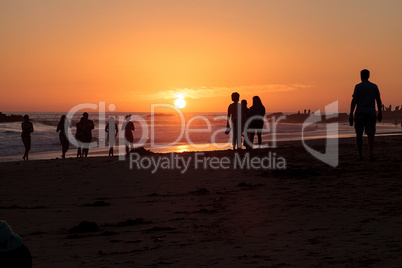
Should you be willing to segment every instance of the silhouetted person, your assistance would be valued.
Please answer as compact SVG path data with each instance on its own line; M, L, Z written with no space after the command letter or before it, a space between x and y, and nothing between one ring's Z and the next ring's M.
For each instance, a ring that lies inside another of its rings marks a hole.
M262 129L264 125L265 108L262 103L260 98L258 96L254 96L253 99L253 104L250 108L250 119L251 121L249 125L248 139L249 139L251 146L253 145L255 133L257 133L259 147L261 146L262 140Z
M240 95L236 92L234 92L231 96L233 103L228 106L227 123L227 129L225 133L225 134L229 134L232 128L232 142L233 150L235 150L237 144L237 149L241 149L241 142L242 122L242 118L241 105L239 102Z
M304 114L306 114L306 109L304 109Z
M84 141L84 137L83 120L84 120L82 116L80 120L76 125L76 133L75 137L77 141L78 145L77 150L77 157L82 157L82 144Z
M60 120L57 126L56 132L59 132L59 139L62 146L62 158L65 158L65 155L69 148L70 143L67 137L67 131L65 128L66 119L66 115L62 115Z
M31 254L29 250L18 235L14 233L11 228L6 221L0 220L0 268L32 268L32 258Z
M89 116L87 112L84 112L83 115L83 119L82 123L83 129L83 142L87 143L83 145L83 156L86 157L87 157L89 149L89 143L91 143L92 139L92 130L94 129L94 125L93 121L88 119Z
M24 115L24 120L21 125L22 130L21 137L23 143L25 148L25 151L23 156L23 160L28 160L28 154L30 150L31 144L31 133L34 132L33 124L29 121L29 117L28 115Z
M308 114L310 114L310 108L308 111Z
M246 137L248 132L246 128L246 123L249 117L250 111L250 110L247 106L247 102L246 100L242 100L241 103L241 112L242 120L241 118L242 124L242 131L244 139L243 144L246 148L247 149L252 148L252 145Z
M107 141L109 145L109 156L113 156L114 152L113 149L113 145L114 147L116 139L118 132L118 127L116 122L115 121L113 116L112 115L109 119L109 121L106 126L105 128L105 132L108 134L107 137ZM109 134L114 133L111 135Z
M372 83L368 80L370 76L370 72L365 69L361 71L361 78L362 82L356 85L354 91L350 111L350 124L353 125L353 113L356 106L355 119L356 141L359 156L358 157L359 161L363 159L362 150L362 140L363 130L368 135L368 141L369 159L374 161L373 153L375 130L376 132L376 120L377 118L380 123L382 119L382 112L381 110L382 104L379 90L376 84ZM375 100L377 101L378 117L376 118Z
M126 153L128 155L130 151L130 148L133 149L134 139L133 133L132 133L135 129L133 122L129 121L131 120L131 115L126 115L126 119L124 124L123 125L122 129L125 133L125 137Z

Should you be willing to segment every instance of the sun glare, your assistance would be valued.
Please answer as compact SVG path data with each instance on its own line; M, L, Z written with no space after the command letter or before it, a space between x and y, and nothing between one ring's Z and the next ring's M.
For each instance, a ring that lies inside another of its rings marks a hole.
M177 99L176 99L174 103L177 108L181 108L180 109L185 107L186 105L186 100L185 102L184 97L183 95L179 95Z

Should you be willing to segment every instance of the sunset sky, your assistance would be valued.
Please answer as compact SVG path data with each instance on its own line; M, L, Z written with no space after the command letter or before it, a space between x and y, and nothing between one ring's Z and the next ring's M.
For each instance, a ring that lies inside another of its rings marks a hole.
M340 111L347 113L355 83L360 82L359 70L366 68L371 71L371 81L378 85L385 105L402 105L402 0L375 1L365 0L314 1L310 0L277 1L265 0L240 0L100 1L69 0L65 1L14 1L0 1L0 112L66 112L79 103L103 101L117 105L116 111L148 112L152 103L173 103L178 94L183 94L188 105L183 110L189 112L225 112L230 102L230 94L236 90L251 106L253 95L259 95L268 112L296 112L306 108L315 111L338 99Z

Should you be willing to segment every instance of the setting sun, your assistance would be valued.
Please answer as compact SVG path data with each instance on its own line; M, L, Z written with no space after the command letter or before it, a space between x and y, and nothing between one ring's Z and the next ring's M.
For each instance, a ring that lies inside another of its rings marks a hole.
M176 99L174 103L176 107L181 109L185 107L186 105L186 101L184 100L184 96L180 95L179 95L177 99Z

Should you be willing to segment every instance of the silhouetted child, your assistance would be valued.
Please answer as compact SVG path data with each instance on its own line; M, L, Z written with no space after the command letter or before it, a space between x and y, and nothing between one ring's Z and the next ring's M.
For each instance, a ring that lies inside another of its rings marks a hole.
M62 158L65 158L65 155L69 148L70 143L67 137L67 129L65 129L66 123L66 116L64 115L62 115L60 120L57 126L56 132L59 132L59 139L62 146ZM69 126L69 124L66 125Z
M25 152L22 158L24 159L22 160L28 160L28 154L30 150L31 144L31 133L34 132L33 124L29 121L29 117L28 115L24 115L24 120L21 125L22 130L21 137L23 143L25 148Z
M113 156L114 152L113 149L113 145L114 147L116 139L118 132L118 127L116 122L115 121L113 116L111 116L110 118L109 116L109 121L106 126L105 129L106 134L107 132L107 142L109 145L109 156ZM114 135L109 135L112 133L114 133Z
M249 131L249 135L248 135L251 145L251 147L254 141L254 136L256 132L257 134L259 147L261 146L262 140L262 129L264 124L265 108L262 103L260 98L258 96L254 96L253 99L253 104L250 108L250 119L251 121L249 127L251 131Z
M247 102L246 100L242 100L241 102L241 106L242 128L242 133L244 138L243 143L247 150L248 149L252 148L252 144L250 144L249 140L247 135L249 126L246 125L248 119L250 114L250 110L247 106Z
M232 142L233 150L235 150L237 144L237 149L241 149L241 142L242 122L242 118L241 105L239 102L240 95L236 92L234 92L231 96L233 103L228 106L227 123L227 129L225 133L225 134L229 134L229 133L232 129Z
M14 267L22 268L32 268L32 257L29 250L18 235L14 233L11 228L6 221L0 220L0 268L16 268Z

